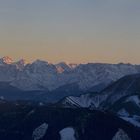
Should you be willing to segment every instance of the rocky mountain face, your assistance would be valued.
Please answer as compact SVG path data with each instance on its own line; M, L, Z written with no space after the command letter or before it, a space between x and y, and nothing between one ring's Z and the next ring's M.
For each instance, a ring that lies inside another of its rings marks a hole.
M120 79L109 86L99 93L91 93L82 95L78 97L71 96L67 97L59 102L61 106L76 108L76 107L81 108L79 107L88 108L101 110L108 111L114 113L123 119L130 122L136 126L140 127L140 74L134 74L136 75L132 75L126 76Z
M136 65L126 64L119 63L121 64L105 64L99 63L77 64L68 64L64 62L57 64L52 64L45 61L37 60L34 62L30 64L26 64L25 60L23 59L17 62L13 62L11 58L7 57L5 57L0 59L0 81L3 82L10 82L11 85L25 91L40 90L46 90L52 91L64 86L74 84L82 91L99 91L103 89L108 85L122 77L126 75L138 73L140 72L140 66Z

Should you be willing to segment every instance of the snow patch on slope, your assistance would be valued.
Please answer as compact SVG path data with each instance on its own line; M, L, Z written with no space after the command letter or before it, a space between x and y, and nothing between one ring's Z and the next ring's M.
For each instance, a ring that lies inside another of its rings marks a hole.
M112 140L131 140L127 134L121 129L119 129L119 130L115 135Z
M126 117L130 115L129 114L124 108L120 110L119 110L117 114L121 116L122 116Z
M140 127L140 116L137 116L135 115L131 117L119 117L126 121L132 124L137 127Z
M140 100L138 96L136 94L135 96L131 96L125 101L128 102L132 102L136 104L136 105L140 107Z
M59 132L60 136L61 136L61 140L76 140L75 135L74 137L75 133L75 130L73 128L67 127L69 128L65 128Z
M44 123L41 125L33 131L32 138L33 136L33 140L39 140L44 137L48 128L48 124Z

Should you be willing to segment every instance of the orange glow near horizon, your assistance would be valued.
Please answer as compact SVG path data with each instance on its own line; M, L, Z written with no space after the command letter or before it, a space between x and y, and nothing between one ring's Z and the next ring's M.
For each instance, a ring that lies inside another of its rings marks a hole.
M26 59L28 61L33 61L37 59L42 59L54 63L65 61L71 63L86 63L91 62L114 63L118 63L122 62L127 63L140 64L140 27L139 29L140 21L140 17L139 19L140 11L140 1L129 1L131 0L125 1L120 0L114 1L106 0L96 1L98 0L89 1L81 0L80 2L75 0L67 1L60 0L60 1L55 0L39 1L34 0L26 1L28 0L20 1L2 0L0 3L0 48L0 57L7 56L7 55L11 57L15 60L22 58Z

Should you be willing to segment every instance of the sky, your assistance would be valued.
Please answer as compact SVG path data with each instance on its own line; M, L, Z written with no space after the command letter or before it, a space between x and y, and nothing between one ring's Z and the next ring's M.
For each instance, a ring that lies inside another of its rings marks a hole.
M9 56L16 60L22 58L32 61L36 59L41 59L46 60L50 62L56 63L62 61L77 63L97 62L116 63L122 62L129 63L140 64L140 0L0 0L0 57Z

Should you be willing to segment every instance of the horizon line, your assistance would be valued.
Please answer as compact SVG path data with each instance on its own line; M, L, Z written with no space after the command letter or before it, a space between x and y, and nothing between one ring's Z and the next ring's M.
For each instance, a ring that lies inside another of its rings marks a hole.
M56 63L46 60L48 59L41 59L37 58L31 61L30 59L30 61L26 59L22 58L14 59L10 56L7 55L7 56L0 57L0 59L7 58L11 59L13 62L11 64L19 61L22 60L26 62L26 64L31 64L37 61L42 61L47 62L47 63L56 65L57 64L64 63L68 65L73 64L79 65L82 64L80 65L85 64L113 64L111 65L115 64L113 65L117 64L115 65L119 64L134 65L140 65L140 63L136 64L138 63L123 62L124 61L120 62L113 63L111 62L102 62L100 61L101 62L97 61L92 62L94 61L82 62L78 63L74 62L70 62L62 60L63 61L55 62Z

